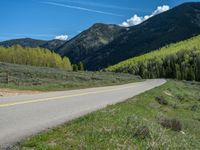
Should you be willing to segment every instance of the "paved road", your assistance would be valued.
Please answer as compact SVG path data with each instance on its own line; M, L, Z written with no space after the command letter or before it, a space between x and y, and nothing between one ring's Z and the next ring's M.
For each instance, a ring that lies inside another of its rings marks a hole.
M57 92L54 92L39 94L28 95L0 98L0 149L5 146L9 146L9 144L13 144L29 136L37 133L49 128L63 123L70 120L107 106L108 105L117 103L125 100L136 95L161 85L167 81L160 79L156 80L149 80L142 82L116 86L103 87L78 90Z

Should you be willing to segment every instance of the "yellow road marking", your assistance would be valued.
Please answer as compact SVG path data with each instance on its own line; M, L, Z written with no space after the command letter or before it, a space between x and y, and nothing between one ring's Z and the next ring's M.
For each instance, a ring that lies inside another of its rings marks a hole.
M96 92L91 92L76 94L65 96L53 97L40 99L32 100L28 100L17 102L4 104L0 104L0 108L2 107L6 107L19 105L32 103L45 102L43 101L56 100L66 98L81 96L85 95L94 94L100 93L113 91L125 89L129 88L131 87L126 87L122 88L118 88L109 90L105 90Z

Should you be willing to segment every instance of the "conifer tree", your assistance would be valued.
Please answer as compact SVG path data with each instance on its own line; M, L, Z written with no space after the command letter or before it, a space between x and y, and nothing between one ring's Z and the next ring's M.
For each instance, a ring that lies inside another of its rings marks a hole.
M82 62L81 61L78 65L78 70L80 71L84 71L84 66Z

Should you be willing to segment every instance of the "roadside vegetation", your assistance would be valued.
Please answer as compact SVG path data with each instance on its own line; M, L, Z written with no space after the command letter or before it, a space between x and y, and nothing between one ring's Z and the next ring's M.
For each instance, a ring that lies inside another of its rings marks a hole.
M17 145L14 149L51 150L76 149L118 149L181 149L199 149L200 141L200 133L199 129L200 123L200 95L199 91L200 87L200 83L196 82L177 81L169 80L166 84L162 86L149 91L130 99L125 102L109 106L106 108L90 114L70 122L54 128L33 137L28 138Z
M72 67L70 61L67 57L62 58L61 56L55 53L43 48L30 48L24 47L17 45L14 46L6 48L4 47L0 47L0 62L3 62L17 64L29 65L33 66L48 67L57 68L67 70L72 70Z
M112 85L123 84L133 82L140 81L140 77L128 74L120 73L114 74L116 73L94 72L88 72L78 71L74 72L70 71L66 71L62 69L58 69L42 67L36 67L24 65L18 65L6 63L0 63L0 88L10 88L26 90L38 90L47 91L60 90L75 89L93 87Z
M130 73L132 74L141 76L143 78L169 78L183 80L187 80L194 81L192 80L200 81L200 36L197 36L187 40L174 44L169 45L165 47L150 53L129 59L118 64L107 68L106 71L119 72Z

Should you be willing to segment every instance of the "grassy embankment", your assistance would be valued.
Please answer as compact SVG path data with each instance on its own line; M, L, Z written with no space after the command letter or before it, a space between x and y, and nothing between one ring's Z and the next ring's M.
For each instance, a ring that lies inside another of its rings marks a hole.
M72 149L140 149L198 149L200 145L200 128L199 130L200 122L200 95L199 91L200 87L200 83L196 82L176 81L170 80L164 85L130 99L125 102L113 105L70 122L30 138L22 142L15 148L18 149L55 150Z
M12 88L26 90L39 90L46 91L59 90L63 90L83 88L103 86L112 85L123 84L133 82L140 81L140 78L132 75L120 73L116 74L115 73L93 72L79 72L65 71L58 69L51 68L37 67L21 65L17 65L5 63L0 63L0 88Z

